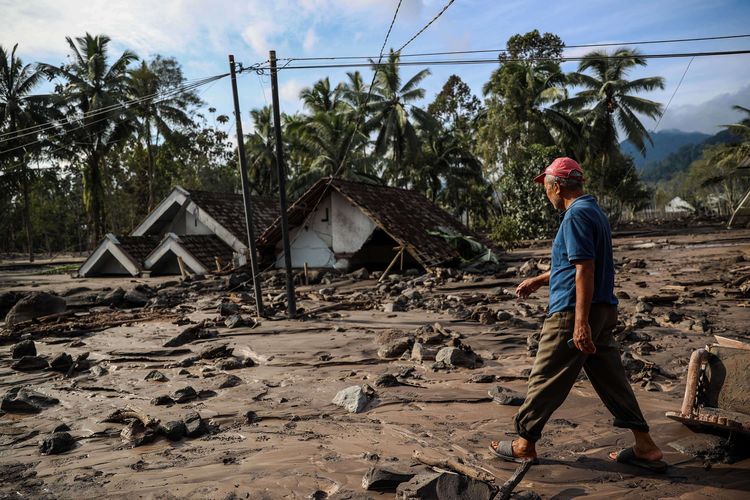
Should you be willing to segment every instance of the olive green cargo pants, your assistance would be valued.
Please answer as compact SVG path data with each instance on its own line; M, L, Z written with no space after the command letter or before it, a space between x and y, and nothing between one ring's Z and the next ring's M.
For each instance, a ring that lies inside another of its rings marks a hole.
M613 336L613 330L617 324L617 306L605 304L596 304L591 307L589 318L593 341L596 347L596 353L588 355L575 348L568 347L567 342L573 335L575 311L571 310L555 313L546 318L542 329L536 358L528 382L527 396L515 419L516 432L522 437L532 442L540 439L543 428L553 413L566 399L580 372L583 368L597 394L614 417L613 425L648 432L648 426L642 414L622 365L618 343Z

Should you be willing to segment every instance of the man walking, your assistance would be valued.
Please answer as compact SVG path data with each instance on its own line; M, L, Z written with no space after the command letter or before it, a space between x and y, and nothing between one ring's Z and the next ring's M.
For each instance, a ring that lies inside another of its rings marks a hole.
M550 285L549 308L542 330L537 354L528 382L527 396L514 421L519 438L512 441L491 442L490 450L499 457L510 461L537 460L536 441L540 439L543 428L555 410L563 403L583 368L601 400L613 415L615 426L630 429L636 438L634 446L610 455L611 459L661 472L666 469L661 452L652 439L621 362L619 348L612 332L617 323L617 300L613 293L615 272L612 253L611 232L608 220L593 197L583 193L583 171L577 162L569 158L557 158L534 181L544 185L548 200L564 215L553 244L551 270L539 276L525 280L516 289L517 296L525 298L546 284Z

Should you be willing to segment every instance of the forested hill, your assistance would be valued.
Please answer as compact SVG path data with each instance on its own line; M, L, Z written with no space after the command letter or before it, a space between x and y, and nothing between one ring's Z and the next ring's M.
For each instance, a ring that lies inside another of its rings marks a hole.
M723 130L712 136L708 136L703 140L697 143L688 143L678 148L661 159L657 161L649 161L639 169L642 180L651 183L655 183L663 180L668 181L676 175L686 171L692 162L699 158L706 147L715 144L738 142L739 139L726 130Z
M674 129L660 131L652 134L653 145L648 144L646 149L645 156L641 154L638 148L631 142L627 140L620 143L620 148L623 153L633 157L636 167L640 170L648 164L652 164L660 161L683 146L699 144L710 137L710 135L698 132L686 132Z

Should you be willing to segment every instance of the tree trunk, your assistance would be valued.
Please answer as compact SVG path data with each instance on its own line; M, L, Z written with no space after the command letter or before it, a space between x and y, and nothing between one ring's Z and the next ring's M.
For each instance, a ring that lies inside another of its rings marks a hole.
M29 262L34 262L34 257L32 239L29 199L29 180L27 168L24 164L22 177L23 189L23 212L26 236L28 253L29 253Z
M154 179L155 173L155 164L153 152L153 148L150 142L150 139L147 139L147 146L148 168L148 214L152 211L154 207L155 189L155 183Z

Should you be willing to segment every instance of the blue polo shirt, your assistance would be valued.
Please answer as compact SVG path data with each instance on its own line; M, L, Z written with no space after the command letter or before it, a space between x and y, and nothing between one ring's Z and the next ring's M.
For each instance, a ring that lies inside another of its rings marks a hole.
M610 226L607 218L592 195L584 195L575 199L565 212L553 244L550 281L549 314L567 310L575 309L576 297L576 287L575 280L576 274L575 261L593 259L595 263L593 304L617 304L618 300L614 295L614 281L615 275Z

